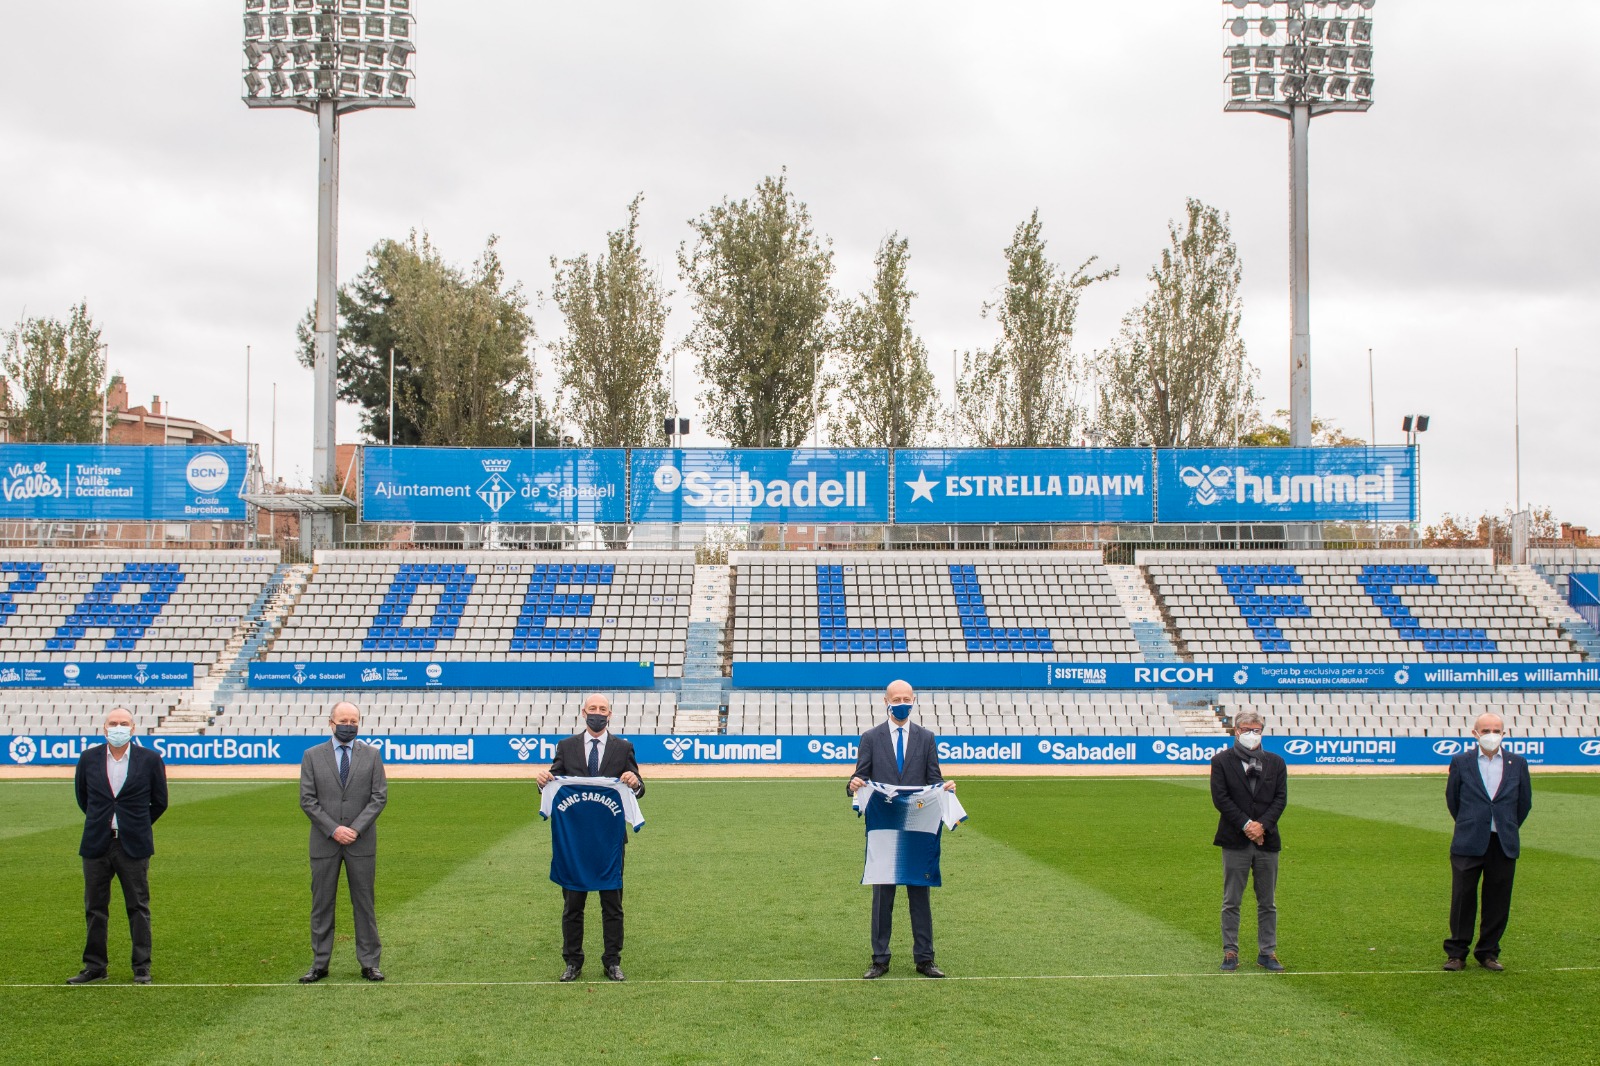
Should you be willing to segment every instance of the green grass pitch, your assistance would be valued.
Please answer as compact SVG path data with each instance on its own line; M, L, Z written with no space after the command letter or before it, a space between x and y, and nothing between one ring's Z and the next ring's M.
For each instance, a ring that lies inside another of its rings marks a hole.
M293 981L309 965L307 831L292 782L176 782L152 867L156 986L129 985L126 924L113 897L111 982L77 990L59 984L78 969L82 935L79 817L67 781L0 781L0 1060L9 1063L675 1063L1198 1062L1245 1056L1283 1063L1600 1062L1600 776L1538 774L1503 959L1509 972L1440 972L1450 886L1442 777L1293 777L1280 888L1281 957L1294 973L1217 973L1220 866L1204 779L968 778L961 787L971 821L944 841L945 886L933 895L938 961L955 979L929 982L912 972L904 902L898 911L891 979L866 984L869 890L859 885L863 830L835 780L655 781L643 804L648 823L628 849L626 985L602 980L597 904L589 910L590 965L581 983L559 986L559 890L548 881L549 830L537 817L531 782L395 781L381 826L378 903L387 985L359 980L344 906L331 980L306 988ZM1247 902L1242 952L1253 960L1253 904Z

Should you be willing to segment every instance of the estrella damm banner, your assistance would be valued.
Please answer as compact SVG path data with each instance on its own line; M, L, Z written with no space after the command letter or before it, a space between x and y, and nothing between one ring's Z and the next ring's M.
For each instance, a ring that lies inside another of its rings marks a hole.
M1151 452L1147 449L947 449L900 450L895 452L895 522L900 523L1001 523L1152 522L1154 518L1154 480Z

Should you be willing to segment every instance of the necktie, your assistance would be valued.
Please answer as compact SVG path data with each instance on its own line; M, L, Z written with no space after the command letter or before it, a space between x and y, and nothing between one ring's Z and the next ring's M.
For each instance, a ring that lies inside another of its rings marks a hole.
M904 765L904 751L903 747L904 737L904 728L896 728L896 747L897 773L903 773Z
M600 741L597 739L592 739L588 762L588 772L590 776L595 777L599 776L600 770L600 764L599 749Z
M346 786L349 772L349 747L345 745L341 745L339 749L340 754L339 769L339 776L342 787Z

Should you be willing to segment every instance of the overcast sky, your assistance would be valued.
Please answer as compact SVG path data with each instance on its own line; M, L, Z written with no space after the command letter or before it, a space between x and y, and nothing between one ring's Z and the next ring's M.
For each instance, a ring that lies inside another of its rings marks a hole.
M1287 123L1267 116L1224 114L1223 7L1219 1L945 0L419 0L417 110L357 113L343 124L340 277L349 281L375 241L425 227L448 257L469 262L496 232L509 273L533 295L550 287L549 258L596 250L643 191L642 241L678 291L674 254L693 216L786 166L819 231L833 237L840 291L866 287L877 242L891 230L909 238L915 318L948 395L952 351L991 343L996 329L979 314L1003 279L1002 251L1016 225L1038 206L1052 258L1073 266L1092 255L1123 273L1084 295L1076 343L1086 353L1109 343L1189 195L1228 211L1244 265L1245 336L1270 409L1288 406ZM1555 0L1524 16L1498 0L1380 0L1375 9L1376 100L1369 114L1318 117L1311 134L1313 408L1357 435L1368 436L1367 349L1374 351L1378 442L1397 443L1403 413L1432 415L1422 451L1424 517L1508 507L1514 495L1512 350L1522 351L1522 497L1600 528L1595 406L1600 399L1600 108L1600 2ZM266 445L272 382L278 382L277 467L292 479L310 468L311 378L293 361L294 327L315 294L316 123L304 112L250 112L240 100L241 0L75 0L71 3L0 0L0 323L66 311L86 299L136 403L160 393L177 413L244 434L246 345L254 347L252 436ZM688 332L689 310L677 298L668 339ZM548 302L534 309L544 339L560 323ZM679 399L692 417L693 390L680 364ZM341 438L357 439L356 414L341 410Z

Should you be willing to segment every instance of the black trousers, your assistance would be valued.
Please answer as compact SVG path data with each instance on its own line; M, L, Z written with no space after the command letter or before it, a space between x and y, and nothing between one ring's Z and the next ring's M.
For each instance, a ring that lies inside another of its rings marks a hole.
M1500 846L1498 834L1491 833L1487 852L1481 856L1450 854L1453 872L1450 920L1450 936L1443 944L1448 958L1465 958L1472 943L1475 921L1478 915L1479 880L1482 884L1482 917L1474 956L1478 959L1499 956L1501 939L1508 922L1516 860L1505 855Z
M914 962L933 962L934 954L929 886L905 886L912 929ZM890 942L897 885L874 885L871 932L872 958L875 963L887 964L890 959Z
M149 972L152 946L149 904L148 873L149 858L132 859L123 852L119 839L114 837L107 852L98 858L82 858L85 888L84 893L87 933L83 962L86 971L105 972L108 964L107 945L111 880L114 875L120 884L128 917L132 944L131 961L134 973Z
M564 889L564 905L562 918L563 958L567 964L580 967L584 964L584 913L589 892ZM599 891L603 938L602 963L607 966L620 964L620 957L623 946L624 915L622 903L622 889Z

